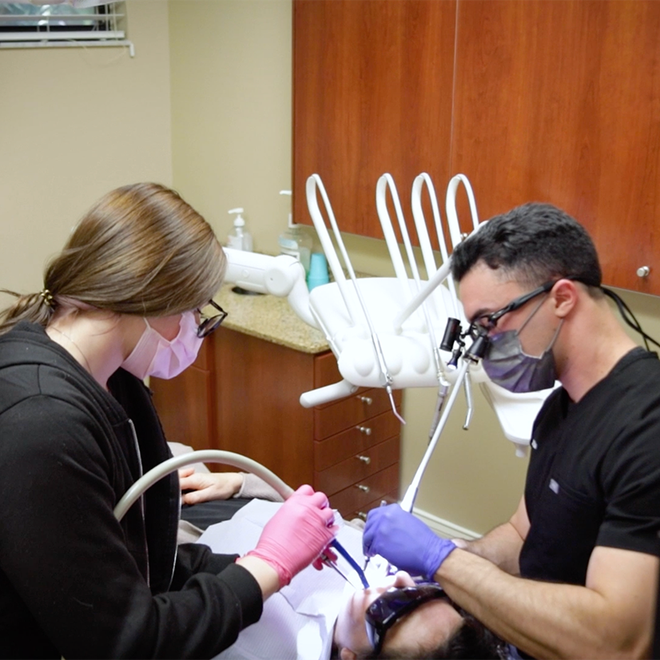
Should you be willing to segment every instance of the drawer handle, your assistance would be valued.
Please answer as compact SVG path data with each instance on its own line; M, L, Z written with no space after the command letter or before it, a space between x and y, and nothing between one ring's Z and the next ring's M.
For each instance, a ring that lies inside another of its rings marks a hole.
M370 492L370 488L368 486L360 484L357 484L356 487L357 488L361 490L361 491L365 493L369 493Z
M372 431L373 430L369 427L363 426L360 426L356 427L360 432L366 434L364 435L370 436Z
M367 405L371 405L373 403L373 399L371 397L365 396L358 396L359 400Z
M358 511L357 513L357 517L358 517L361 519L366 522L367 517L367 513L362 511Z
M371 461L370 456L358 455L355 457L360 461L361 461L367 465L369 465Z

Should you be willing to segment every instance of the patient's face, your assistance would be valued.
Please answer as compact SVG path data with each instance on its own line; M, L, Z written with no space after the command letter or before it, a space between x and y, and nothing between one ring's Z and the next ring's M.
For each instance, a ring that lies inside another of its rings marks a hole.
M450 637L462 623L462 617L447 600L441 599L424 603L402 618L386 633L383 650L393 652L397 650L410 649L414 650L434 648ZM370 604L390 587L403 587L416 585L406 572L399 572L381 586L356 591L340 611L335 628L334 640L344 660L368 653L371 649L365 626L365 613Z

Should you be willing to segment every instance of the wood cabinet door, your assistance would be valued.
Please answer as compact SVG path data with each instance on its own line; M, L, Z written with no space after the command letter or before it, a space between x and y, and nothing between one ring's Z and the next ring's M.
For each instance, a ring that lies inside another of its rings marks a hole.
M655 0L294 0L294 210L296 222L309 223L304 182L313 171L321 174L340 226L345 231L378 238L382 236L375 208L375 182L384 171L394 175L405 213L409 213L410 183L419 172L428 171L433 178L441 207L448 178L462 171L473 185L482 220L528 201L548 201L564 209L586 226L598 247L606 283L660 296L660 82L660 3ZM650 266L648 277L638 277L638 268ZM462 198L460 218L468 215Z
M313 411L302 407L299 402L300 394L313 388L314 356L221 327L213 336L214 340L214 374L216 382L214 405L218 428L218 448L243 454L270 469L294 489L305 483L313 484Z
M445 186L449 176L451 119L451 98L456 0L412 0L383 2L375 0L295 0L293 7L294 44L293 49L293 177L295 222L311 224L305 194L306 179L317 172L322 178L340 228L346 232L379 238L383 237L376 211L375 194L377 180L385 171L393 175L405 207L409 209L410 191L414 176L426 170L437 184Z
M150 388L153 393L153 401L158 413L167 440L191 446L196 450L209 449L216 449L216 426L213 411L213 379L208 367L212 361L213 342L210 337L203 344L197 359L193 365L174 378L169 380L150 378Z
M652 0L613 2L606 0L539 0L532 2L516 0L460 0L457 27L451 172L464 172L473 185L482 220L528 201L546 201L561 207L585 225L596 242L607 284L660 295L660 29L660 3ZM636 270L645 265L652 267L648 278L637 277Z

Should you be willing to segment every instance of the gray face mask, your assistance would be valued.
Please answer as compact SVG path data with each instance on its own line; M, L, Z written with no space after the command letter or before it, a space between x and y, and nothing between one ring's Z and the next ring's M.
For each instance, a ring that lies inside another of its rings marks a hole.
M541 302L528 318L519 330L505 331L490 337L489 347L482 361L484 369L493 382L514 393L520 393L537 391L553 387L556 379L556 370L552 350L562 324L562 319L547 349L538 357L528 355L523 351L519 336L521 331L540 307Z

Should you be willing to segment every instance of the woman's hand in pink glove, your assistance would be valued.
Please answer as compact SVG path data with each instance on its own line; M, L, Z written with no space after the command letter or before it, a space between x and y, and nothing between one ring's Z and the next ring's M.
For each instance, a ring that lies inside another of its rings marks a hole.
M327 496L321 492L315 492L309 485L303 485L291 495L264 528L255 549L246 554L263 559L275 569L278 574L281 587L289 583L293 576L313 562L335 536L339 528L334 523L334 512L330 509Z

